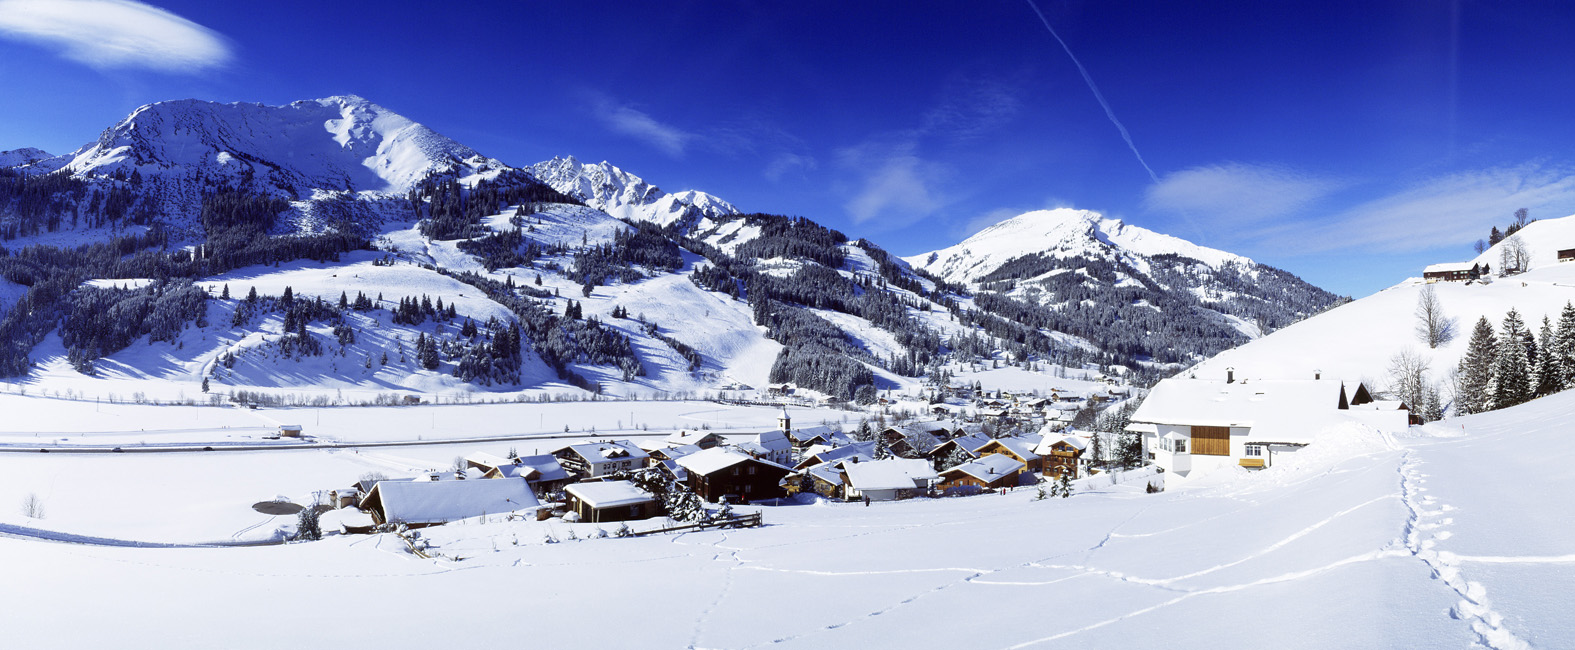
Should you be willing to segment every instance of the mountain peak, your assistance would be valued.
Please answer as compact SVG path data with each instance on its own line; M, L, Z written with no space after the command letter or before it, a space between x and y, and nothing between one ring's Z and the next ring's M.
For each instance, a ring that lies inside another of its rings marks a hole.
M1010 262L1024 257L1041 256L1057 258L1131 259L1169 254L1197 260L1215 268L1230 262L1253 264L1249 259L1128 224L1095 211L1070 208L1031 211L1005 220L984 229L951 247L906 258L910 263L949 281L966 283L980 280Z
M144 175L179 176L186 180L252 177L262 185L304 197L317 189L404 193L428 175L468 167L502 167L502 163L482 157L478 152L359 96L345 95L272 106L254 103L223 103L191 99L158 102L142 106L76 153L68 168L81 177L135 169Z
M674 224L687 228L705 217L718 218L738 214L739 210L728 202L706 193L692 190L670 194L639 177L605 161L595 164L583 164L571 156L554 158L531 166L531 171L537 178L560 192L582 200L588 205L623 219L652 222L663 226Z

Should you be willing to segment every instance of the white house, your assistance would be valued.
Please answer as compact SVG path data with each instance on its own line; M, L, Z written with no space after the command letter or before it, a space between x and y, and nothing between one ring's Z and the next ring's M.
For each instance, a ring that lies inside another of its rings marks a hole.
M756 458L783 465L792 465L793 444L785 432L781 430L769 430L759 434L755 440L742 442L735 446Z
M561 448L553 453L564 467L583 477L596 478L613 474L617 472L643 468L648 464L649 454L632 442L626 440L571 445Z
M1353 410L1351 406L1372 402L1366 387L1358 383L1350 393L1343 382L1336 380L1255 380L1227 381L1172 378L1158 384L1131 418L1137 426L1127 430L1143 430L1146 456L1165 470L1181 476L1232 466L1259 468L1271 467L1278 454L1293 452L1309 444L1323 431L1344 423L1359 422L1387 432L1403 431L1408 425L1405 411Z
M378 481L359 506L379 523L400 522L413 528L440 524L483 515L500 514L537 507L539 503L527 481L521 478L491 480Z
M848 463L842 465L848 483L846 493L849 499L859 499L867 497L872 501L894 500L912 497L917 491L927 489L939 481L939 476L928 461L923 459L902 459L894 458L880 461Z

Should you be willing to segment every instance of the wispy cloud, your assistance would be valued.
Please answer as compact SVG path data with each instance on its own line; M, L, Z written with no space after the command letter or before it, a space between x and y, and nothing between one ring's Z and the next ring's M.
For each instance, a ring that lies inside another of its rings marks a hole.
M1301 253L1315 253L1336 250L1369 250L1377 252L1412 252L1444 247L1464 248L1465 244L1482 237L1493 224L1507 222L1517 208L1529 208L1534 216L1561 217L1575 210L1575 170L1528 163L1521 166L1459 172L1423 181L1388 196L1365 202L1328 216L1294 221L1264 229L1256 236L1267 245Z
M818 166L817 162L813 157L789 152L785 152L778 155L769 163L764 171L765 177L773 182L777 182L790 173L797 173L801 174L815 170Z
M944 177L944 167L928 162L915 155L911 143L891 144L867 144L839 151L839 162L845 168L857 171L859 179L857 188L844 206L856 224L862 224L879 219L886 228L906 224L931 215L945 203L933 188Z
M233 55L225 39L214 31L159 8L131 0L0 0L0 36L42 44L59 50L62 56L98 69L145 68L169 72L196 72L226 65Z
M1341 187L1342 183L1280 166L1227 163L1216 165L1194 167L1166 174L1146 190L1143 206L1150 210L1175 214L1191 220L1211 224L1217 229L1236 229L1296 215Z
M616 132L636 138L662 151L673 158L683 158L686 148L699 136L674 126L661 122L644 112L627 105L617 104L606 98L597 98L594 103L596 116L607 126Z
M941 102L923 114L919 133L941 135L963 140L971 139L1000 127L1020 112L1022 104L1014 85L993 79L969 78L958 80L948 84Z

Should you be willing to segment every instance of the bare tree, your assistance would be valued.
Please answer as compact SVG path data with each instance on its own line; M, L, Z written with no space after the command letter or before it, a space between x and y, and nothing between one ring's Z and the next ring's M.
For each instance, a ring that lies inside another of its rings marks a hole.
M29 493L22 499L21 509L21 513L28 518L37 519L41 519L45 518L45 511L42 499L35 493Z
M1477 239L1474 245L1474 249L1476 253L1480 255L1482 253L1486 250L1488 246L1485 240L1481 239Z
M1504 275L1515 273L1524 272L1530 264L1530 254L1519 234L1506 238L1502 243L1500 261L1500 272Z
M1413 410L1422 409L1428 399L1428 393L1432 388L1427 379L1429 361L1413 349L1408 347L1392 357L1388 370L1388 393L1394 398L1402 401Z
M1420 293L1415 313L1418 319L1416 331L1420 339L1432 349L1451 342L1455 335L1456 319L1445 315L1439 298L1433 285L1425 285Z

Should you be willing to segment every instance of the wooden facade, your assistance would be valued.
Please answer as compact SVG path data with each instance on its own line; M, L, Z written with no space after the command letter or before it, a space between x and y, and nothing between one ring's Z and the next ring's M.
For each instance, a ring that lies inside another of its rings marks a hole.
M1575 248L1569 249L1559 250L1557 254L1557 262L1575 261Z
M1069 478L1074 479L1079 478L1080 461L1083 451L1063 441L1055 444L1050 449L1051 453L1043 458L1043 465L1042 474L1047 477L1053 477L1058 478L1064 474L1069 474Z
M787 492L780 483L792 470L770 463L762 462L752 458L715 471L708 475L703 475L689 471L689 487L706 501L716 502L727 496L746 502L785 497Z
M1230 427L1206 426L1191 426L1191 454L1198 455L1230 456Z

